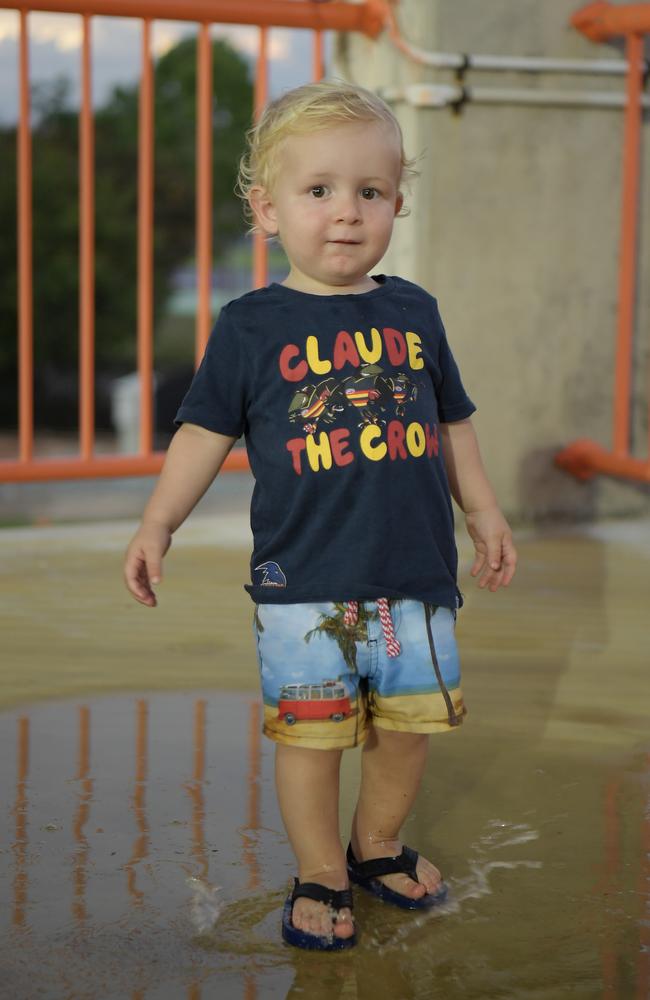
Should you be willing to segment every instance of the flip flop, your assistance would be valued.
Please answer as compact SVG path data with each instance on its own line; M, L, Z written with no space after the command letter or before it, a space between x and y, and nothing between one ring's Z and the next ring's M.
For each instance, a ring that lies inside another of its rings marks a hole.
M386 857L358 862L348 844L347 854L347 866L350 880L385 902L410 910L428 909L444 902L448 893L448 886L443 881L436 893L428 893L417 899L413 899L389 888L378 880L379 876L396 873L404 873L417 882L416 866L418 857L418 852L404 845L400 856Z
M353 907L352 893L350 888L338 891L329 888L318 883L301 883L296 877L293 889L285 901L282 918L282 936L287 943L300 948L312 950L334 951L352 947L357 943L356 933L346 938L336 937L332 931L332 935L322 936L313 934L295 927L292 922L292 908L296 899L304 897L324 903L336 911Z

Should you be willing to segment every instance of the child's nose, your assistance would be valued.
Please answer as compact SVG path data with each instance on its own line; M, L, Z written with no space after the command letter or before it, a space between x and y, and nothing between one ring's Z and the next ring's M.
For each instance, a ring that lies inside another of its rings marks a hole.
M360 218L360 213L356 197L350 196L346 196L338 198L335 207L335 213L336 221L338 221L350 224L356 221Z

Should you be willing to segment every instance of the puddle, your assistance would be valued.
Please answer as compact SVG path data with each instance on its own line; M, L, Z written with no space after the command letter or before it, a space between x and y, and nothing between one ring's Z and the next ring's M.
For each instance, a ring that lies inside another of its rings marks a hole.
M272 745L262 737L249 599L237 583L247 573L248 555L239 533L232 546L200 518L174 541L155 613L136 605L122 588L120 563L131 525L3 532L0 568L0 793L0 997L5 1000L285 1000L646 1000L650 998L650 698L648 694L647 609L649 574L647 524L522 538L517 584L499 596L480 593L466 575L460 580L467 602L457 624L469 718L457 732L433 737L423 788L403 838L437 863L450 887L449 904L426 915L404 913L355 891L359 946L339 955L303 953L281 943L279 914L295 868L274 798ZM348 752L343 762L341 828L348 831L358 780L358 752ZM461 548L462 566L472 562Z
M300 953L281 944L279 929L281 905L294 868L273 795L272 745L260 736L261 706L249 692L150 693L42 703L0 715L2 942L2 995L12 999L165 1000L212 998L412 998L550 1000L566 997L647 1000L650 975L650 753L645 750L573 753L565 746L531 745L509 734L499 740L482 724L466 725L461 736L433 739L422 793L404 836L437 861L450 885L450 903L426 915L404 914L356 892L356 911L361 943L354 951L336 956ZM342 826L347 827L357 780L358 752L344 757Z

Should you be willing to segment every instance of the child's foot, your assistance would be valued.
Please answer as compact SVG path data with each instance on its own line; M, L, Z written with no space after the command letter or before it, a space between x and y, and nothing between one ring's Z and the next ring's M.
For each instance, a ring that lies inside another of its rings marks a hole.
M432 863L419 854L416 866L417 882L405 873L398 873L381 876L376 876L376 880L382 883L388 888L411 899L419 899L428 894L435 894L440 890L442 883L442 877L440 872ZM360 862L382 858L399 856L402 850L402 843L396 839L383 841L379 843L368 843L362 850L359 842L351 841L355 859Z
M334 911L324 903L304 897L299 897L293 904L291 923L296 928L317 936L328 937L332 934L339 938L350 938L354 933L354 925L352 911L346 907ZM319 874L317 880L320 884L337 891L348 888L349 883L346 878L334 877L330 874L326 875ZM305 877L301 882L315 881L317 877L311 878Z

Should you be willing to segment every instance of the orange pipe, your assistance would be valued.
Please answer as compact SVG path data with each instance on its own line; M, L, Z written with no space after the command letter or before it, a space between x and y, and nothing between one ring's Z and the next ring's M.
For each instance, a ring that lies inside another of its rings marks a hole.
M153 432L153 226L153 70L150 49L151 22L143 19L142 30L142 71L139 101L138 180L138 303L137 346L140 393L140 454L147 455L152 452Z
M644 3L615 6L605 0L597 0L581 8L573 14L570 20L571 25L593 42L602 42L613 37L635 33L639 34L650 33L650 4Z
M79 193L80 237L79 281L80 291L79 314L79 406L80 452L84 459L91 459L94 448L95 417L94 382L94 130L92 104L92 87L90 43L91 39L91 23L89 15L83 17L82 62L82 97L79 124Z
M141 476L151 476L160 472L165 458L165 452L153 452L145 455L96 456L89 460L77 458L45 459L31 462L13 461L0 461L0 482L20 482ZM221 468L221 472L237 472L248 471L250 467L245 449L238 446L230 452Z
M212 42L208 23L202 23L199 29L197 52L197 121L196 144L196 220L198 299L196 326L196 367L200 363L208 341L211 323L213 200L212 193L212 75Z
M637 459L624 455L618 455L607 451L595 442L587 439L581 439L573 442L555 456L555 464L582 480L592 479L597 472L635 481L650 483L650 461Z
M255 78L254 101L254 119L258 120L268 100L268 29L260 26L258 53ZM253 236L253 271L252 278L253 288L264 287L268 282L268 246L264 235L260 232L256 232Z
M32 151L30 125L29 42L28 33L28 14L22 10L20 20L19 67L20 89L20 112L18 130L17 180L18 200L18 298L19 428L19 454L22 461L30 461L33 454L33 292L32 213Z
M33 10L108 16L195 21L200 23L213 22L343 31L358 31L374 38L382 31L385 16L383 3L378 0L368 0L360 4L344 2L315 3L311 0L34 0L14 0L2 6L26 12Z
M631 378L636 286L640 159L640 137L642 114L641 108L643 39L640 35L630 35L627 39L627 100L625 108L622 207L619 264L619 298L614 401L614 451L617 456L629 455Z
M640 146L642 115L641 97L644 66L642 33L650 33L650 4L637 4L614 7L603 0L598 0L575 12L571 19L572 25L590 39L599 42L620 34L627 35L627 98L625 111L620 251L619 256L618 311L613 414L613 451L609 452L591 440L575 440L555 457L556 464L580 479L587 480L600 473L635 481L650 482L650 456L642 461L630 456L630 418L637 263L637 239L640 175Z

